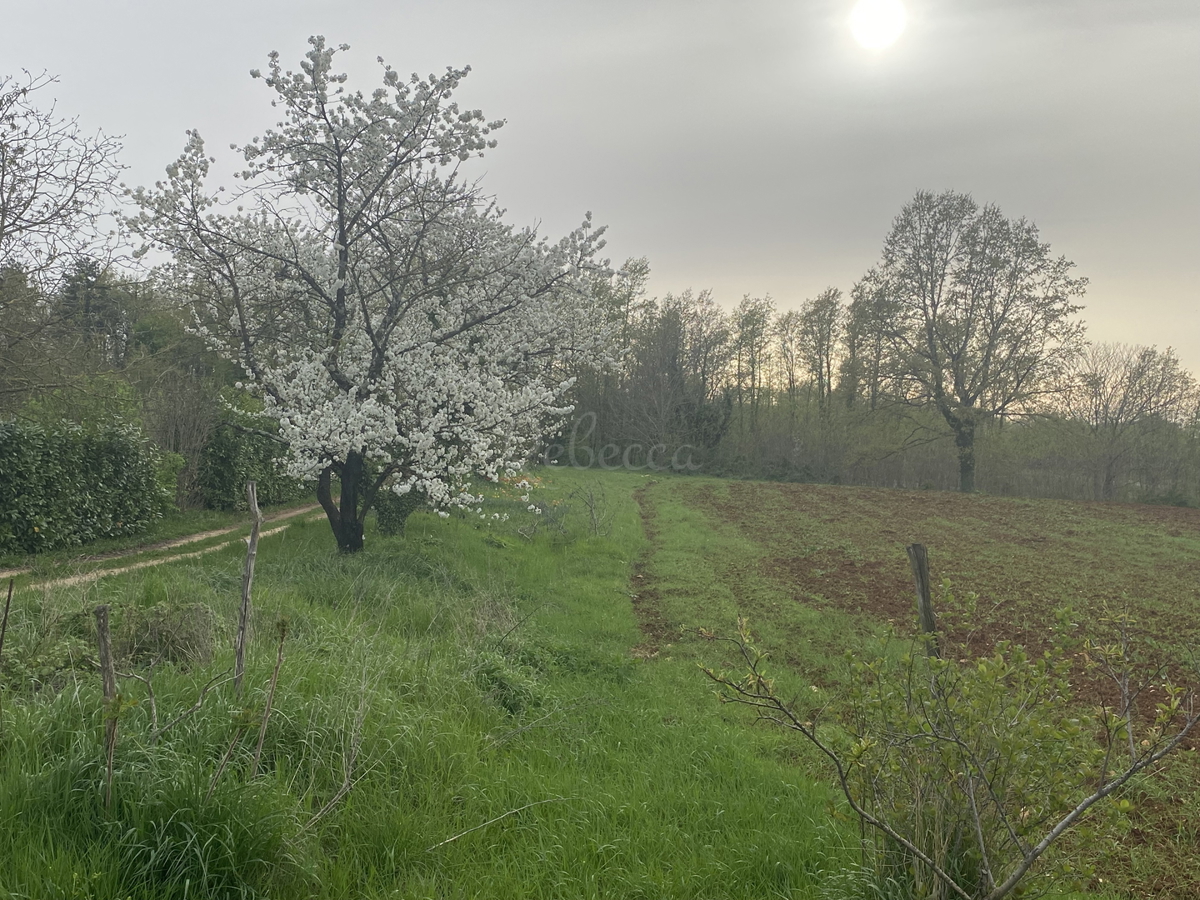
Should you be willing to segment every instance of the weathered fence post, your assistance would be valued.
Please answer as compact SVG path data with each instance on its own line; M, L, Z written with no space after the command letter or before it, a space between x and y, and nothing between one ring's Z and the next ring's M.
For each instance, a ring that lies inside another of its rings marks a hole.
M118 708L115 670L112 656L109 617L109 606L105 604L96 607L94 613L97 629L98 657L102 678L105 713L105 742L106 776L105 807L111 807L111 801L113 768L118 722Z
M927 645L927 652L933 656L940 657L936 636L937 629L931 594L927 549L923 544L915 543L907 546L907 553L914 578L916 590L919 625L923 633L930 636Z
M250 605L251 592L260 527L262 519L256 499L256 481L248 481L246 486L249 508L253 517L251 533L248 542L248 549L243 576L241 601L235 648L234 686L236 695L240 697L244 674L246 637Z

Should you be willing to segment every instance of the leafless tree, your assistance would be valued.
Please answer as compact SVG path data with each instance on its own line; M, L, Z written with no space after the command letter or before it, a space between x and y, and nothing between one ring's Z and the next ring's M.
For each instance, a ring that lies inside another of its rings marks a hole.
M0 374L0 404L9 405L34 387L56 386L62 379L61 366L53 365L68 350L59 343L49 350L45 341L59 321L54 308L46 302L48 292L69 269L102 245L101 222L117 189L119 141L102 133L85 134L76 120L59 117L52 102L47 110L37 107L33 96L56 82L52 76L24 72L19 76L0 76Z
M1066 390L1062 395L1059 409L1070 422L1082 424L1087 456L1091 465L1095 500L1116 500L1120 478L1130 459L1140 448L1155 444L1163 432L1177 428L1196 406L1197 381L1181 364L1174 350L1114 343L1088 345L1071 372Z
M754 298L746 295L733 313L732 322L734 335L733 386L739 413L743 417L742 426L746 425L744 417L748 412L750 432L757 432L759 409L765 399L769 400L767 379L771 350L772 319L774 315L774 304L770 298Z
M920 192L898 215L886 239L880 264L860 284L859 291L875 300L876 325L887 346L889 369L885 387L899 401L934 406L953 434L958 454L960 490L974 491L976 429L985 419L1020 412L1052 389L1056 376L1067 367L1082 345L1083 323L1074 317L1080 307L1071 301L1083 293L1087 280L1069 277L1074 264L1062 257L1054 258L1033 224L1023 219L1009 220L993 204L980 208L970 196L949 191L939 194Z
M800 311L799 348L807 368L820 410L825 410L832 395L833 385L834 360L842 333L844 312L841 303L841 290L830 286L814 299L806 300Z
M100 132L90 135L83 132L77 120L59 117L52 102L47 110L38 108L32 96L57 82L51 75L24 73L20 76L0 76L0 268L17 269L36 280L95 246L100 237L99 224L117 188L119 140Z

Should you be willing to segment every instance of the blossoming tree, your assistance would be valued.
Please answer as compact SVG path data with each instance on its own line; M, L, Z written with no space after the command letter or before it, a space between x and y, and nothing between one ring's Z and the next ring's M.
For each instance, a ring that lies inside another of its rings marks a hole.
M275 128L240 149L247 163L234 198L225 202L204 185L212 162L198 134L190 131L186 149L155 188L133 191L141 211L129 221L134 231L171 257L163 276L193 310L197 328L242 367L288 445L289 473L316 481L318 496L343 552L362 549L364 518L379 490L417 491L438 508L473 505L472 478L494 479L519 467L531 444L564 409L568 364L604 364L612 338L590 286L609 272L596 255L604 244L589 221L555 244L504 223L499 209L456 173L456 164L495 145L489 134L503 122L486 122L480 111L462 111L450 96L468 70L406 80L384 64L382 86L367 95L345 89L346 76L331 70L336 51L316 36L298 74L283 70L274 52L265 79L285 117ZM333 478L340 480L340 498L333 497Z

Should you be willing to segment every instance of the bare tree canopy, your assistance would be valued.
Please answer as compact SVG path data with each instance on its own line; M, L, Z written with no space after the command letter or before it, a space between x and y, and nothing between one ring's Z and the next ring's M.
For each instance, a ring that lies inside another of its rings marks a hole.
M900 401L934 405L954 435L959 458L961 491L974 491L976 429L982 419L1019 412L1048 391L1082 345L1083 323L1074 316L1081 307L1071 301L1083 294L1087 279L1071 278L1072 263L1063 257L1054 258L1033 224L1023 219L1007 219L995 205L978 206L970 196L949 191L939 194L919 192L894 220L879 265L868 273L856 289L856 297L870 297L878 319L873 323L887 347L886 389Z
M56 82L53 77L25 72L20 76L0 76L0 410L9 411L33 390L65 386L71 380L65 360L70 351L70 341L54 340L53 329L62 322L62 312L46 300L54 290L68 284L72 273L93 262L102 247L101 219L110 209L121 167L116 160L120 142L101 133L84 135L76 120L58 117L52 102L47 109L38 108L35 95Z
M1091 469L1095 500L1115 500L1120 480L1130 458L1146 443L1160 444L1164 437L1196 415L1198 400L1196 379L1181 365L1173 349L1102 343L1089 345L1079 356L1056 407L1065 422L1076 425L1083 444L1082 455Z
M34 103L34 95L56 82L52 76L25 74L0 77L0 269L18 269L34 280L54 272L95 244L99 236L97 224L116 191L121 166L115 160L121 146L117 139L98 132L93 135L84 134L76 119L59 118L53 104L42 110Z

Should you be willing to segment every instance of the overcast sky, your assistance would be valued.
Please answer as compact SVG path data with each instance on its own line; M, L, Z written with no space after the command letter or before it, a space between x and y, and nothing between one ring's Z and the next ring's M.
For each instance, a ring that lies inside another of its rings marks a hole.
M1037 223L1045 240L1090 279L1085 313L1092 339L1175 346L1188 367L1200 373L1200 8L1199 0L905 0L909 22L898 42L881 52L859 48L846 25L854 0L592 0L321 0L192 0L0 0L0 74L26 69L56 74L58 111L124 138L128 183L151 184L182 149L185 128L199 128L214 153L232 164L229 143L244 142L274 122L268 88L247 76L274 48L295 69L313 33L352 47L341 59L355 86L368 90L378 82L377 55L402 72L433 72L469 64L473 71L458 93L460 104L508 121L478 172L518 225L541 221L543 233L555 238L579 223L586 209L607 226L611 258L649 257L652 294L707 287L725 304L768 294L787 309L831 285L847 290L876 261L892 219L918 189L963 191Z

